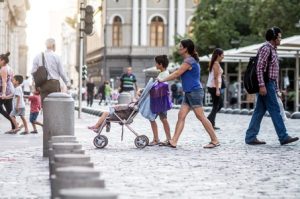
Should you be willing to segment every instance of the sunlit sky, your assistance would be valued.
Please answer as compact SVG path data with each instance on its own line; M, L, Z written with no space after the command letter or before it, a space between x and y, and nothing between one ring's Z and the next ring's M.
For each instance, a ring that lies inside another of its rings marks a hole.
M56 50L59 55L61 52L61 25L64 20L66 16L72 16L70 7L76 7L76 2L74 6L74 0L29 0L30 4L30 9L27 13L26 21L27 23L27 44L29 48L28 51L28 63L27 61L28 69L28 73L31 71L32 61L35 56L41 51L45 50L45 40L50 37L56 40Z

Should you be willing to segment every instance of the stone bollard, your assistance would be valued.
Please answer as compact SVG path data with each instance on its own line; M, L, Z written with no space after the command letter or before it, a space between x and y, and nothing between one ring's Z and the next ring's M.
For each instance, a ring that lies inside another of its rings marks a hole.
M59 191L59 190L63 189L76 188L86 188L84 187L93 188L103 188L105 187L104 182L105 181L100 179L100 172L97 171L92 168L84 167L61 167L63 168L58 168L56 171L56 175L52 175L51 178L51 192L52 198L58 197Z
M64 189L60 190L60 194L59 195L61 199L117 199L117 194L112 193L107 190L98 188L75 188L73 189Z
M57 168L63 167L76 166L80 166L93 168L93 166L94 166L92 162L90 162L90 157L83 154L56 154L58 155L54 155L54 161L50 162L51 167L50 170L50 176L53 174L55 174Z
M53 143L52 146L52 148L49 148L49 165L50 171L53 171L51 162L55 161L54 160L54 155L61 154L84 154L85 151L82 149L82 145L77 143ZM53 172L50 172L50 176L52 173Z
M118 98L118 104L129 104L132 100L131 94L127 92L124 92L120 93L120 94Z
M43 106L43 157L49 157L48 148L49 150L48 142L52 136L63 135L74 135L74 100L69 94L56 92L50 94L44 99Z
M49 141L49 148L52 148L52 143L78 143L78 141L76 141L76 137L74 136L68 136L62 135L64 136L52 136L50 140Z

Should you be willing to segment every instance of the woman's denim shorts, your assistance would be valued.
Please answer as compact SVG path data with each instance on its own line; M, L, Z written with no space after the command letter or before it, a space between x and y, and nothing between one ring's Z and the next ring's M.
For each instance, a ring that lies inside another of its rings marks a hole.
M200 89L193 91L189 92L185 92L182 104L186 104L192 108L202 107L203 105L204 95L204 91L201 87Z

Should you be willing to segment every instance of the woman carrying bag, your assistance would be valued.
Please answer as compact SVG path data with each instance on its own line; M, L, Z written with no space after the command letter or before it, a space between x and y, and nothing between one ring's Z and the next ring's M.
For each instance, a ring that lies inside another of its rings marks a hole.
M223 107L223 101L222 97L221 90L224 85L222 87L222 78L223 70L220 65L220 63L224 57L224 54L222 49L218 48L216 48L213 52L211 60L209 64L209 75L208 80L206 85L209 92L212 98L213 105L212 109L210 113L207 117L212 124L215 130L221 129L215 126L215 120L217 112Z

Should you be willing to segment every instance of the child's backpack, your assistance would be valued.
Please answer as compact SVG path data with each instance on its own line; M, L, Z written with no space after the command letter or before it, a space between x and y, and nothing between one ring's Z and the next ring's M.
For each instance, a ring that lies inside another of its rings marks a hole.
M261 49L261 47L258 51L257 55L254 57L250 57L247 67L246 71L244 73L243 84L244 82L244 88L246 89L247 93L251 94L258 93L259 91L259 86L257 74L257 65L259 52ZM264 81L267 82L269 81L269 76L268 78L269 71L269 67L272 57L272 51L270 48L270 52L267 65L266 72L264 72Z

